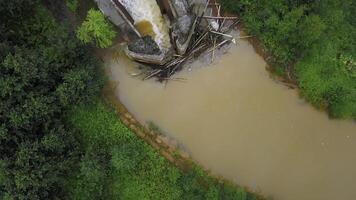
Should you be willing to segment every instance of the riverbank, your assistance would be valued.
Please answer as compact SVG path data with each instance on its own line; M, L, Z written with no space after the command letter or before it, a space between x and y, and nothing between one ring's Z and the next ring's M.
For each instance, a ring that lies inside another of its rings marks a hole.
M256 53L262 57L267 64L265 69L269 72L270 72L271 78L275 79L276 80L282 84L290 88L291 89L298 89L298 84L296 78L291 76L292 72L291 70L290 70L286 72L282 72L273 68L273 62L271 58L272 55L269 55L263 48L258 38L254 37L248 37L250 38L246 38L246 39L253 47ZM245 29L246 31L246 28L243 23L244 22L240 22L237 28L242 31L242 35L247 35Z
M299 97L297 91L289 88L270 78L270 74L265 70L266 64L262 57L256 54L251 44L244 40L237 40L238 46L232 45L227 52L212 64L208 65L197 61L173 77L184 81L169 81L166 85L152 80L143 81L136 77L132 77L139 71L139 67L124 56L107 54L107 59L104 59L107 73L116 85L116 96L141 124L147 125L153 122L163 133L164 137L169 136L184 145L184 149L189 152L193 160L216 174L226 177L236 183L247 186L254 191L260 191L266 196L271 196L278 200L328 200L337 197L348 198L354 195L352 187L355 182L347 177L354 177L355 161L352 157L355 139L352 134L355 130L355 124L351 121L330 120L325 113L317 111ZM336 185L343 185L342 189Z
M259 42L261 51L272 68L274 72L287 78L298 85L300 91L300 95L317 108L322 110L326 110L332 118L356 118L356 86L355 65L356 45L355 41L356 29L353 14L356 7L354 1L330 1L295 4L291 2L283 2L272 4L266 2L248 1L250 2L240 1L220 0L223 6L224 10L239 14L248 33L256 37Z
M127 199L210 199L259 200L263 198L220 178L212 177L189 159L186 154L181 152L177 149L173 151L164 143L159 134L140 125L117 100L111 98L111 89L107 87L104 93L107 103L99 99L86 106L79 106L74 109L69 121L81 132L80 140L85 150L85 153L80 164L80 172L69 181L68 188L71 199L96 199L100 198L111 199L121 198Z

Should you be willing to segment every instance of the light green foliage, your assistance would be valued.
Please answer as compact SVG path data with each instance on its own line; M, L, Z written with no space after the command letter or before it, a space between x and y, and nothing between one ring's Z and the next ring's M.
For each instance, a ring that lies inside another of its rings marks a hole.
M75 12L78 10L78 6L79 6L78 0L66 0L66 5L70 11Z
M353 57L352 55L346 55L342 54L338 60L339 64L344 72L345 73L349 76L353 78L356 78L356 61Z
M335 48L334 44L326 42L321 46L316 46L312 49L311 54L301 61L297 63L296 68L302 95L306 97L312 103L318 107L327 108L330 110L333 117L356 118L356 91L355 82L356 80L346 68L341 55L338 59L338 52Z
M94 191L101 191L106 188L105 192L106 196L98 199L123 199L127 200L146 199L175 199L179 200L204 199L248 200L253 199L254 195L246 193L244 189L229 185L227 190L224 185L209 177L198 167L195 166L191 171L184 173L172 165L162 157L151 147L137 137L126 127L119 121L115 112L111 110L99 100L92 105L79 107L73 110L70 120L73 125L82 133L81 138L82 143L85 148L86 154L91 156L91 161L99 164L94 168L80 168L79 175L73 179L68 187L72 194L86 193L90 194ZM95 184L95 188L91 186L87 188L80 187L86 179L83 179L83 174L88 174ZM105 175L97 172L99 168ZM81 162L87 162L85 159Z
M97 47L104 48L109 47L112 43L112 42L116 35L116 33L113 29L113 26L107 21L106 20L103 14L99 11L94 9L90 9L88 12L86 19L78 29L77 32L77 36L80 40L86 44L91 43L95 43Z
M285 70L280 70L281 66L290 69L289 66L294 66L296 76L303 96L314 105L319 108L327 109L332 117L347 118L356 118L356 87L355 68L356 46L356 25L355 20L356 2L352 0L336 0L314 1L310 0L296 1L274 0L219 0L226 9L237 13L243 18L245 27L249 33L257 37L261 41L264 52L273 56L272 64L279 73Z
M346 14L353 3L346 1L342 3L338 1L327 1L319 4L320 7L319 14L327 24L327 28L316 43L308 50L308 54L296 64L296 73L300 84L301 92L310 102L319 107L323 107L329 109L331 117L346 118L356 118L356 87L355 66L354 62L356 54L356 27L348 20Z

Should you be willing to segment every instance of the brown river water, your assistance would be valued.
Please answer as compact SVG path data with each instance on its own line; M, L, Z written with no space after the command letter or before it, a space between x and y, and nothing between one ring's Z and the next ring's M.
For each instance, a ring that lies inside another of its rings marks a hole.
M351 200L356 199L356 123L351 121L330 120L324 112L318 111L299 97L296 90L292 90L270 78L269 74L265 69L266 63L253 49L247 41L239 41L237 46L232 46L228 53L215 60L215 63L204 67L201 62L193 63L190 70L186 69L174 76L186 81L170 81L166 84L158 83L152 80L145 81L131 76L136 70L137 65L122 56L116 62L110 55L106 61L107 69L111 79L118 82L117 95L133 115L143 123L151 121L157 125L166 133L178 140L190 152L193 159L206 168L210 169L213 174L220 175L235 182L276 200Z

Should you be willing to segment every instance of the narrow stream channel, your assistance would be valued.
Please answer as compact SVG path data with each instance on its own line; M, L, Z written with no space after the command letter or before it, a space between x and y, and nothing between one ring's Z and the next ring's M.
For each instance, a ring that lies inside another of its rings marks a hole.
M171 81L166 85L152 81L144 81L130 76L135 67L134 63L123 57L116 61L109 55L106 62L111 79L119 82L117 89L118 97L137 118L143 123L152 121L167 133L182 143L188 150L197 162L210 169L215 174L221 175L240 184L261 192L264 196L270 196L277 200L347 200L356 199L356 123L351 121L330 120L325 113L316 110L298 96L297 91L289 89L270 78L268 73L265 69L266 64L262 58L255 53L251 45L245 41L239 41L239 45L231 47L228 53L217 59L215 64L202 67L200 62L194 63L191 70L185 70L179 73L174 77L185 78L185 82Z

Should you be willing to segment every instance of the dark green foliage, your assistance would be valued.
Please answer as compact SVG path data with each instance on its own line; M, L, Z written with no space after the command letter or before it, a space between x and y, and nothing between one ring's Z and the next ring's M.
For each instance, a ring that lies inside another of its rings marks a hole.
M214 179L207 177L198 167L186 174L180 171L169 163L149 146L139 139L117 120L116 114L105 107L100 101L90 105L82 106L99 93L101 84L100 74L96 68L96 62L88 51L65 26L56 22L49 12L37 1L26 0L0 1L0 77L0 199L94 199L190 199L233 199L242 200L249 199L244 189L232 187L228 190ZM67 112L76 107L72 112Z
M78 0L66 0L66 5L70 11L75 13L78 9L79 4Z
M254 0L246 0L244 1L240 1L231 7L233 11L241 11L243 14L244 22L247 29L251 34L258 37L264 46L265 51L274 56L274 63L280 65L286 65L293 62L302 55L304 50L310 47L311 44L316 41L324 29L325 25L318 16L310 13L311 7L307 4L303 3L299 3L295 1L277 0L264 0L260 1ZM231 5L233 1L223 1L223 5Z
M163 199L167 200L172 199L182 200L203 199L216 200L220 199L233 200L247 200L258 199L253 195L248 193L242 188L230 185L220 184L214 179L207 176L200 168L195 166L191 171L184 173L179 170L167 161L143 141L138 138L126 127L118 120L115 112L107 108L100 100L93 105L77 107L73 111L70 120L72 124L78 128L82 134L81 140L86 152L80 165L81 166L77 176L73 177L68 186L71 195L68 199L77 199L77 194L84 194L89 197L81 199L123 199L127 200L146 199ZM86 159L89 154L91 159ZM82 187L88 183L88 187ZM98 194L106 194L102 197Z
M97 161L98 160L89 156L91 155L85 155L83 159L81 160L79 168L80 172L68 185L70 193L70 199L81 200L88 200L107 199L106 197L108 193L107 190L105 181L108 177L107 170L103 168L102 164Z
M12 1L4 0L0 0L0 22L2 22L7 21L7 25L11 25L7 28L11 28L13 27L21 24L23 19L24 19L29 16L33 13L33 8L37 5L38 1L39 0L10 0Z
M296 71L292 71L297 78L303 96L317 107L327 109L332 117L349 118L356 118L356 79L355 74L356 42L356 25L355 21L356 2L352 0L327 0L323 1L309 0L307 1L295 0L219 0L226 9L237 13L243 18L247 31L258 38L261 42L265 53L273 56L272 65L277 69L284 68L284 71L290 70L292 65Z
M64 123L66 112L72 105L84 101L99 91L100 86L95 67L96 61L89 57L89 53L72 34L55 21L49 12L39 5L38 1L24 0L6 1L0 0L0 16L6 18L6 20L1 19L0 24L2 36L0 40L0 170L0 198L9 199L49 199L62 198L64 194L63 183L70 169L76 161L79 153L77 140L74 136L74 131Z

